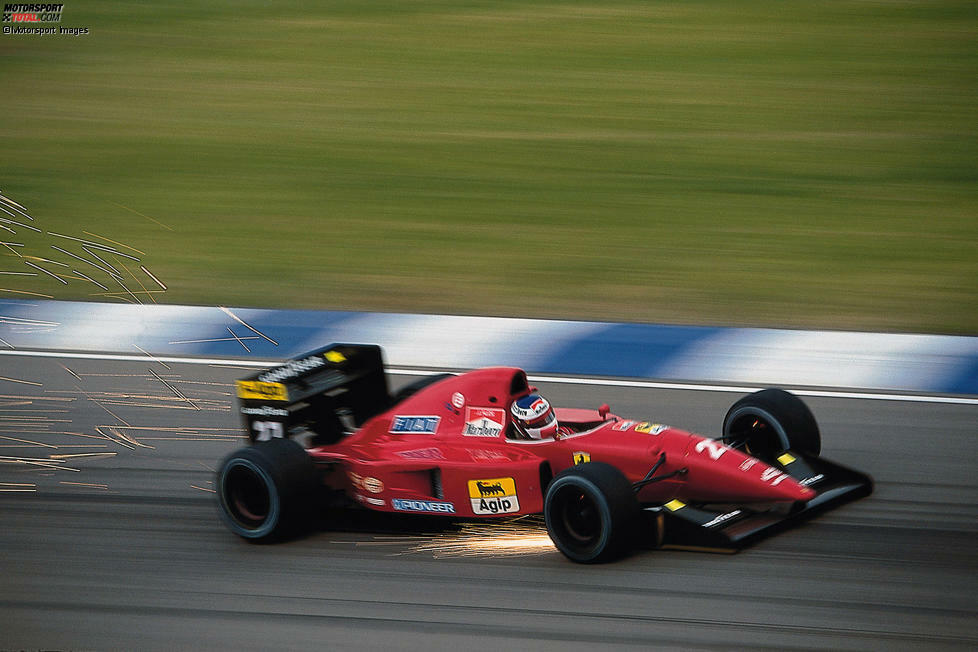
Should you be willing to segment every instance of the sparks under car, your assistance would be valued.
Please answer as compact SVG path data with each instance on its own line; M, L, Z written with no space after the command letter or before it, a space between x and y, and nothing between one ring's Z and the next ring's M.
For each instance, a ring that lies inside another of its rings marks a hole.
M552 542L568 559L585 563L612 560L634 547L690 547L733 551L778 528L873 491L870 477L821 458L820 434L813 415L800 399L780 389L765 389L735 401L723 421L721 438L712 439L648 420L619 417L602 405L598 409L556 408L550 420L559 425L527 432L518 416L543 409L521 368L498 367L427 377L390 395L380 347L334 343L237 382L237 395L251 445L228 455L217 472L217 491L223 520L233 532L249 540L281 539L309 527L326 503L379 512L480 519L543 513Z

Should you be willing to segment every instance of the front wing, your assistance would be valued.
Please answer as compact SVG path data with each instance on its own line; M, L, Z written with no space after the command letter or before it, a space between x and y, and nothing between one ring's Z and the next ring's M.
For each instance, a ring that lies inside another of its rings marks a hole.
M732 553L754 543L759 539L773 534L839 505L872 494L873 480L867 475L827 460L790 451L779 457L778 464L782 471L818 492L814 499L789 505L728 505L689 503L677 500L661 505L644 507L642 511L647 532L651 535L646 542L647 546Z

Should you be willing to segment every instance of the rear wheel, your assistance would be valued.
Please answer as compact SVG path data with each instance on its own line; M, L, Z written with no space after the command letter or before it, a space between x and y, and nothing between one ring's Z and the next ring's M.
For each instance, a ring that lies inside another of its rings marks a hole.
M618 469L605 463L593 462L575 466L558 474L547 488L544 512L549 535L558 549L570 560L581 563L594 563L614 560L627 552L634 543L636 524L638 520L639 508L631 485Z
M298 443L287 439L273 439L234 452L225 459L217 474L217 492L222 519L231 531L248 540L273 540L300 533L311 521L313 505L318 483L314 462Z
M769 461L788 449L794 450L816 456L821 452L821 442L819 429L813 414L804 402L796 396L782 389L770 388L749 395L735 402L724 418L722 440L729 446L742 450L755 457Z

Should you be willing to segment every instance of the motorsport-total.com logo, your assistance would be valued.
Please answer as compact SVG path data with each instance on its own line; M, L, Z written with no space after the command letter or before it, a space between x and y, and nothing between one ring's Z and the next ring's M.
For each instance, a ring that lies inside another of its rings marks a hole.
M64 4L16 4L6 3L3 8L2 23L56 23L61 21Z
M73 36L86 35L90 33L89 28L51 26L52 23L60 23L65 5L58 3L5 3L2 12L3 34L8 35L68 35Z

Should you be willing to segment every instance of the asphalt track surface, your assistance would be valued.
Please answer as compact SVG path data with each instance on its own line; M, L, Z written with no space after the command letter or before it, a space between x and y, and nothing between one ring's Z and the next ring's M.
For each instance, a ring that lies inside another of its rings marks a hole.
M976 433L978 406L818 397L806 399L821 423L825 456L870 473L876 479L876 493L734 555L645 550L614 564L584 567L565 561L535 523L453 527L422 532L327 530L281 545L252 545L233 536L217 520L212 474L223 455L242 444L231 402L232 382L243 369L216 365L3 356L0 367L0 650L342 649L347 650L602 649L975 649L978 645ZM594 406L607 401L617 414L650 418L713 435L737 393L571 385L549 381L539 386L558 405Z

